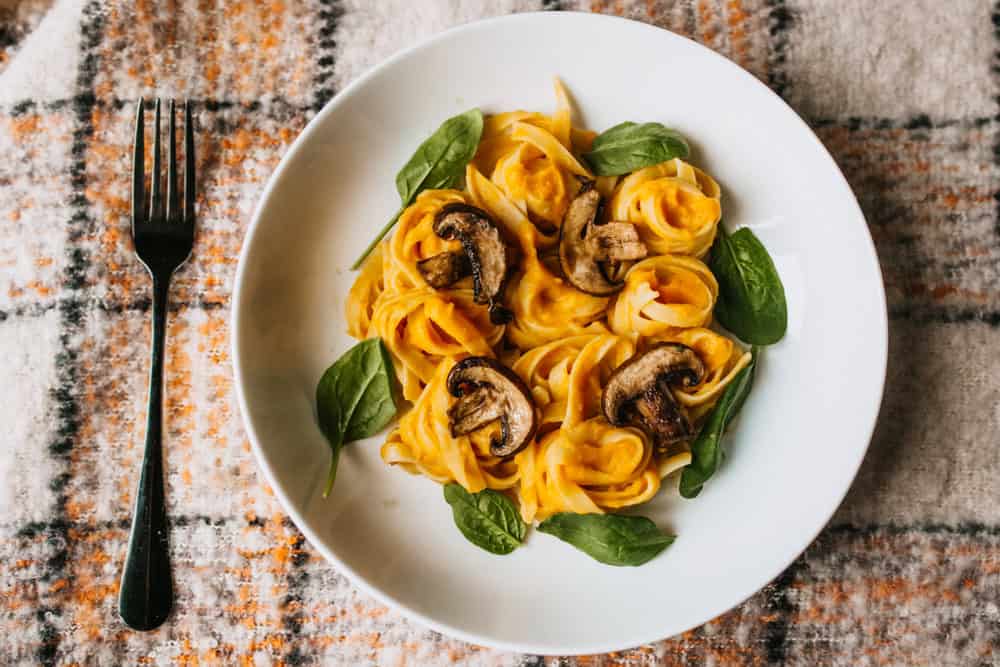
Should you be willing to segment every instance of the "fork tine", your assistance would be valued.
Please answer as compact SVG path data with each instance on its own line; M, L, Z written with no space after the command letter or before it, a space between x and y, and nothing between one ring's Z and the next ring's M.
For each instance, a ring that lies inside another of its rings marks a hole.
M171 99L169 103L168 148L168 160L166 194L167 199L166 210L166 220L173 222L179 215L178 205L176 147L175 122L175 100Z
M190 100L185 100L185 133L184 140L185 144L184 151L185 158L184 221L189 224L194 224L195 206L195 160L194 135Z
M144 169L144 100L140 98L137 104L135 124L135 132L133 148L132 179L132 200L131 205L132 223L142 222L145 216Z
M157 98L155 107L153 161L151 177L151 186L150 219L154 221L158 221L162 219L162 214L163 200L161 192L161 172L162 168L161 159L161 141L160 132L161 100Z

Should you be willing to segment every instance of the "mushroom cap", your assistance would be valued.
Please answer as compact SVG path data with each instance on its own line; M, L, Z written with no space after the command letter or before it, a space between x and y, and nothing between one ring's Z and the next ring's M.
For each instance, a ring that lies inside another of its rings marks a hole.
M660 343L642 354L635 356L616 370L609 379L602 394L602 409L609 422L617 426L635 426L647 434L659 449L692 436L690 425L673 396L670 387L678 385L689 387L699 384L704 374L704 365L693 349L679 343Z
M595 189L593 181L586 181L570 204L560 229L559 252L560 265L568 281L579 290L593 295L606 296L616 292L624 286L622 264L646 256L647 251L634 226L627 222L610 222L600 225L597 220L602 204L601 194Z
M493 307L501 292L508 267L506 245L501 236L499 229L487 212L474 206L459 202L446 205L439 210L434 219L434 231L441 239L459 239L468 259L473 277L474 299L476 303L489 304Z
M453 366L447 377L447 388L450 394L458 398L448 412L452 436L466 435L499 419L501 427L500 436L493 439L490 450L493 455L500 457L512 456L528 445L537 431L537 420L533 398L527 386L511 369L488 357L476 356L461 360Z

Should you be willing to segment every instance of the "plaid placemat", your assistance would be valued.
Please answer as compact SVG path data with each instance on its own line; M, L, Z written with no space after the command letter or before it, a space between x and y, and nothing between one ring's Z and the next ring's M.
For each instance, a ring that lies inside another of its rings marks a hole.
M1000 642L1000 5L972 0L785 0L567 1L179 0L166 1L0 0L0 501L0 664L195 664L754 665L999 665ZM420 627L358 592L303 541L257 473L234 401L228 337L229 297L240 245L254 204L277 161L310 117L345 84L394 51L450 26L485 16L530 9L597 11L623 15L672 29L724 54L770 85L807 119L836 158L861 201L881 259L890 306L890 367L881 421L859 479L833 522L799 560L767 588L733 611L680 637L614 655L563 659L507 654L457 642ZM118 581L141 454L149 342L149 280L133 255L128 230L128 155L135 98L159 94L195 99L200 132L200 228L193 260L175 277L167 354L166 455L177 601L174 617L155 633L132 633L115 617Z

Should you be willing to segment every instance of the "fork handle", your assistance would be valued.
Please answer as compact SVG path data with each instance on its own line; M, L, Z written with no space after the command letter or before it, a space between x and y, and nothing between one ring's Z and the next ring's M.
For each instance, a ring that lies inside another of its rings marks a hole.
M166 516L161 439L162 433L162 397L164 348L169 282L169 275L165 278L153 275L151 372L150 377L144 459L136 497L127 555L123 572L119 597L119 614L126 624L136 630L152 630L163 623L172 608L173 592L168 547L168 528Z

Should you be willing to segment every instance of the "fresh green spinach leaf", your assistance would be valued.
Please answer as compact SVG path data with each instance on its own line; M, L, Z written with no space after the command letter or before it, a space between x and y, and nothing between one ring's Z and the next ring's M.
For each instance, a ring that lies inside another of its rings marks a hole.
M324 496L328 495L334 484L341 446L346 443L372 436L382 429L396 414L392 362L380 338L371 338L360 343L349 350L325 371L317 386L316 401L319 424L331 447L332 459Z
M689 147L683 136L659 123L637 123L626 121L607 130L595 138L590 151L584 154L584 158L596 174L602 176L617 176L675 158L686 158L689 153Z
M512 553L523 541L528 527L520 516L513 502L502 493L489 489L485 489L472 495L458 483L449 483L444 488L444 497L452 508L455 523L464 536L472 543L489 552L500 555Z
M741 228L730 236L720 223L711 252L709 265L719 284L719 294L714 313L721 324L745 342L757 345L771 345L783 337L787 327L787 307L783 286L769 253L749 228Z
M652 521L644 517L609 514L588 514L560 513L551 516L538 525L538 530L553 535L581 550L600 562L616 566L636 566L644 564L656 556L674 541L675 537L662 533Z
M691 445L692 462L682 470L679 488L681 495L686 498L694 498L700 493L704 484L718 469L724 457L722 438L728 425L741 409L750 392L761 348L753 347L751 362L737 374L726 388L716 405L710 413L703 427Z
M475 108L446 120L427 140L422 143L396 176L396 184L401 200L401 207L370 244L351 268L356 270L395 224L402 211L413 202L418 194L424 190L456 187L463 176L466 165L475 154L481 137L484 119L480 110Z

